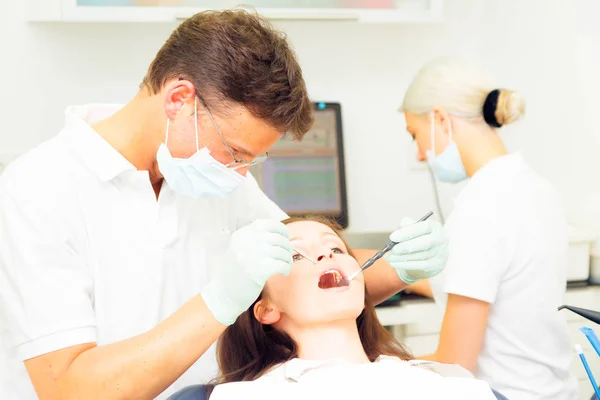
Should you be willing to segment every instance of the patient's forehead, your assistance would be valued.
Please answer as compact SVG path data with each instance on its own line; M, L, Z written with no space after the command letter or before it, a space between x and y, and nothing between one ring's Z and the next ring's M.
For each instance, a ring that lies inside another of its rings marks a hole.
M297 221L299 222L294 222L287 225L290 235L291 240L298 239L316 239L321 237L325 234L331 234L338 235L329 227L321 223L313 221Z

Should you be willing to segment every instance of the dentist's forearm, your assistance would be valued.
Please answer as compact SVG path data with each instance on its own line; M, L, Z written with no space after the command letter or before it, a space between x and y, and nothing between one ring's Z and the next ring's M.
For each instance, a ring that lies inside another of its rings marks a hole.
M224 330L225 326L216 321L200 296L194 297L168 318L151 330L135 337L112 344L96 347L92 344L71 347L38 357L24 362L40 399L153 399L166 389L194 363L212 344Z
M381 303L391 296L406 288L407 284L400 279L394 268L383 258L374 263L372 266L364 271L365 280L370 299L375 304ZM359 249L353 251L360 265L364 264L369 258L376 254L375 250Z

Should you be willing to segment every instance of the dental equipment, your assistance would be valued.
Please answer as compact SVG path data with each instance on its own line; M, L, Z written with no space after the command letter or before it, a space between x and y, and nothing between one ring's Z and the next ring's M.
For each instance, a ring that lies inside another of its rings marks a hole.
M564 308L569 310L597 324L600 324L600 312L582 308L567 305L563 305L557 308L560 310Z
M580 345L577 343L574 347L579 356L580 359L585 369L589 379L594 389L597 398L600 399L600 389L599 389L595 379L587 361L582 349Z
M395 246L398 242L390 241L387 246L386 246L365 262L361 268L349 277L345 278L342 278L338 284L338 287L348 286L352 280L362 272L374 264L378 260L382 257ZM426 220L434 214L431 211L419 220L416 222L421 222Z
M296 248L293 248L293 252L294 251L301 256L312 263L312 264L316 264L316 261L310 257L305 254L305 253L301 251Z
M599 357L600 355L600 341L593 330L591 328L587 327L581 327L580 330L586 337L598 355Z

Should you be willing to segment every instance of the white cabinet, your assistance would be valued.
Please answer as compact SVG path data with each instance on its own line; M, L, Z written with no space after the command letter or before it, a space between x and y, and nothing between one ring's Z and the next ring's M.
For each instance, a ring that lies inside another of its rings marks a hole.
M217 9L236 8L241 4L252 7L259 13L272 20L342 20L379 23L421 22L441 21L443 0L247 0L243 2L236 0L25 0L29 2L28 19L32 21L81 22L171 22L184 19L198 12L209 9Z

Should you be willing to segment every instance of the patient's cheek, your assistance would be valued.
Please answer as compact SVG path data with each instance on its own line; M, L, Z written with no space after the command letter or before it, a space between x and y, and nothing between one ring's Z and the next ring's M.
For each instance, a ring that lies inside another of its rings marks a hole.
M281 275L272 275L268 280L266 284L265 288L271 293L279 292L285 289L286 283L286 277L285 277Z
M268 281L265 287L264 294L277 305L281 304L281 302L285 300L286 294L286 287L285 280L283 280L281 276L272 276Z

